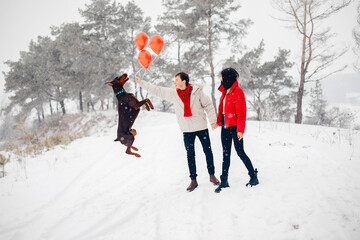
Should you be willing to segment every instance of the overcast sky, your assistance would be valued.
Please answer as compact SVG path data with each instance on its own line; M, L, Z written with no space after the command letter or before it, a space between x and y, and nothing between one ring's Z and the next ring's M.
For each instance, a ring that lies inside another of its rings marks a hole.
M0 0L0 68L1 72L8 70L3 62L7 60L17 60L19 57L19 51L28 51L28 46L31 39L35 40L38 35L45 36L50 36L50 26L54 25L58 26L63 23L82 21L78 12L79 8L84 9L85 3L89 4L91 0ZM249 48L255 48L263 38L265 42L265 59L271 59L277 52L279 47L292 50L292 57L294 58L300 54L299 45L300 43L297 36L296 31L284 28L282 23L271 17L280 15L271 5L271 0L245 0L240 2L242 3L242 8L239 13L243 17L249 18L254 22L253 26L249 29L249 35L246 37L245 42ZM352 37L352 31L356 23L356 2L341 12L333 16L324 26L331 26L334 32L338 34L336 40L339 46L347 46L350 48L354 46L354 41ZM155 21L157 14L162 11L161 0L134 0L142 8L146 15L151 16L153 21ZM353 64L356 58L351 49L341 60L339 63ZM0 74L0 94L2 94L4 79L3 74ZM350 66L345 72L354 73L353 69ZM129 1L117 1L125 4Z

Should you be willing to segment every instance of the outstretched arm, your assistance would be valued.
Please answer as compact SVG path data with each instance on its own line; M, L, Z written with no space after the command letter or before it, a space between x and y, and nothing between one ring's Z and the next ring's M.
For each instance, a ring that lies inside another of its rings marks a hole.
M150 93L159 97L163 99L168 101L173 102L174 98L173 97L174 90L170 88L157 86L140 79L139 77L136 77L136 82L144 89Z

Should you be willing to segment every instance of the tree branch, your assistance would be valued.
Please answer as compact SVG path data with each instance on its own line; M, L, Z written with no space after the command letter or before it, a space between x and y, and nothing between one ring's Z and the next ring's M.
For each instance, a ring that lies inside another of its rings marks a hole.
M308 67L312 59L312 37L314 29L314 23L312 17L311 11L311 7L313 2L313 0L311 0L309 6L308 10L310 18L311 24L311 32L309 36L307 36L308 40L308 58L306 62L305 68L304 69L306 73L308 68Z
M330 15L339 11L343 8L349 5L353 0L343 0L342 2L335 6L336 5L332 4L323 12L313 18L314 19L324 19L330 16Z
M293 12L293 16L295 17L296 22L296 26L298 30L301 34L307 34L305 33L300 29L299 25L300 23L302 30L304 27L304 26L299 19L297 15L296 11L293 6L291 0L288 0L289 3Z
M313 80L308 80L305 82L314 82L322 80L330 76L331 75L336 74L334 73L340 72L347 68L347 65L344 65L344 66L328 74L323 77Z

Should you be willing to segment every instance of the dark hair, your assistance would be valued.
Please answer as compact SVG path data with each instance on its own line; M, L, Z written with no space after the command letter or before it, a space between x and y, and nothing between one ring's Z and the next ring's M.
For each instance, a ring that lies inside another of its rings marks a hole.
M189 82L189 78L188 74L187 74L184 72L180 72L176 74L175 77L178 76L180 76L181 80L186 81L186 86L187 86Z
M239 74L235 69L231 68L225 68L225 69L221 71L222 80L221 84L224 88L226 90L230 88L235 83L239 76Z
M239 76L238 72L233 68L227 68L223 69L221 73L223 80L223 81L234 82L236 81Z

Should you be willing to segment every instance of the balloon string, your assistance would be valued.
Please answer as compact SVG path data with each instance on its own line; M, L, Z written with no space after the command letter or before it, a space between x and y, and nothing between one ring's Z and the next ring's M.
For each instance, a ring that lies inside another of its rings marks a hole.
M135 74L136 77L137 75L142 69L141 67Z
M154 73L148 69L142 68L140 68L135 74L136 77L138 73L142 71L143 69L144 71L142 74L140 73L141 75L141 77L142 79L146 71L149 71L150 73ZM156 55L156 56L151 62L148 68L153 64L155 64L158 59L159 59L159 55Z
M156 55L156 56L152 62L152 64L155 64L159 58L159 55Z
M143 79L143 77L146 71L146 70L145 68L141 76L141 79Z
M146 70L148 71L152 74L154 73L148 69Z
M159 57L159 55L156 55L155 60L154 58L153 63L155 63Z
M148 68L152 65L156 63L156 62L159 57L159 55L155 55L157 56L150 62L150 64ZM146 70L148 70L147 68Z

